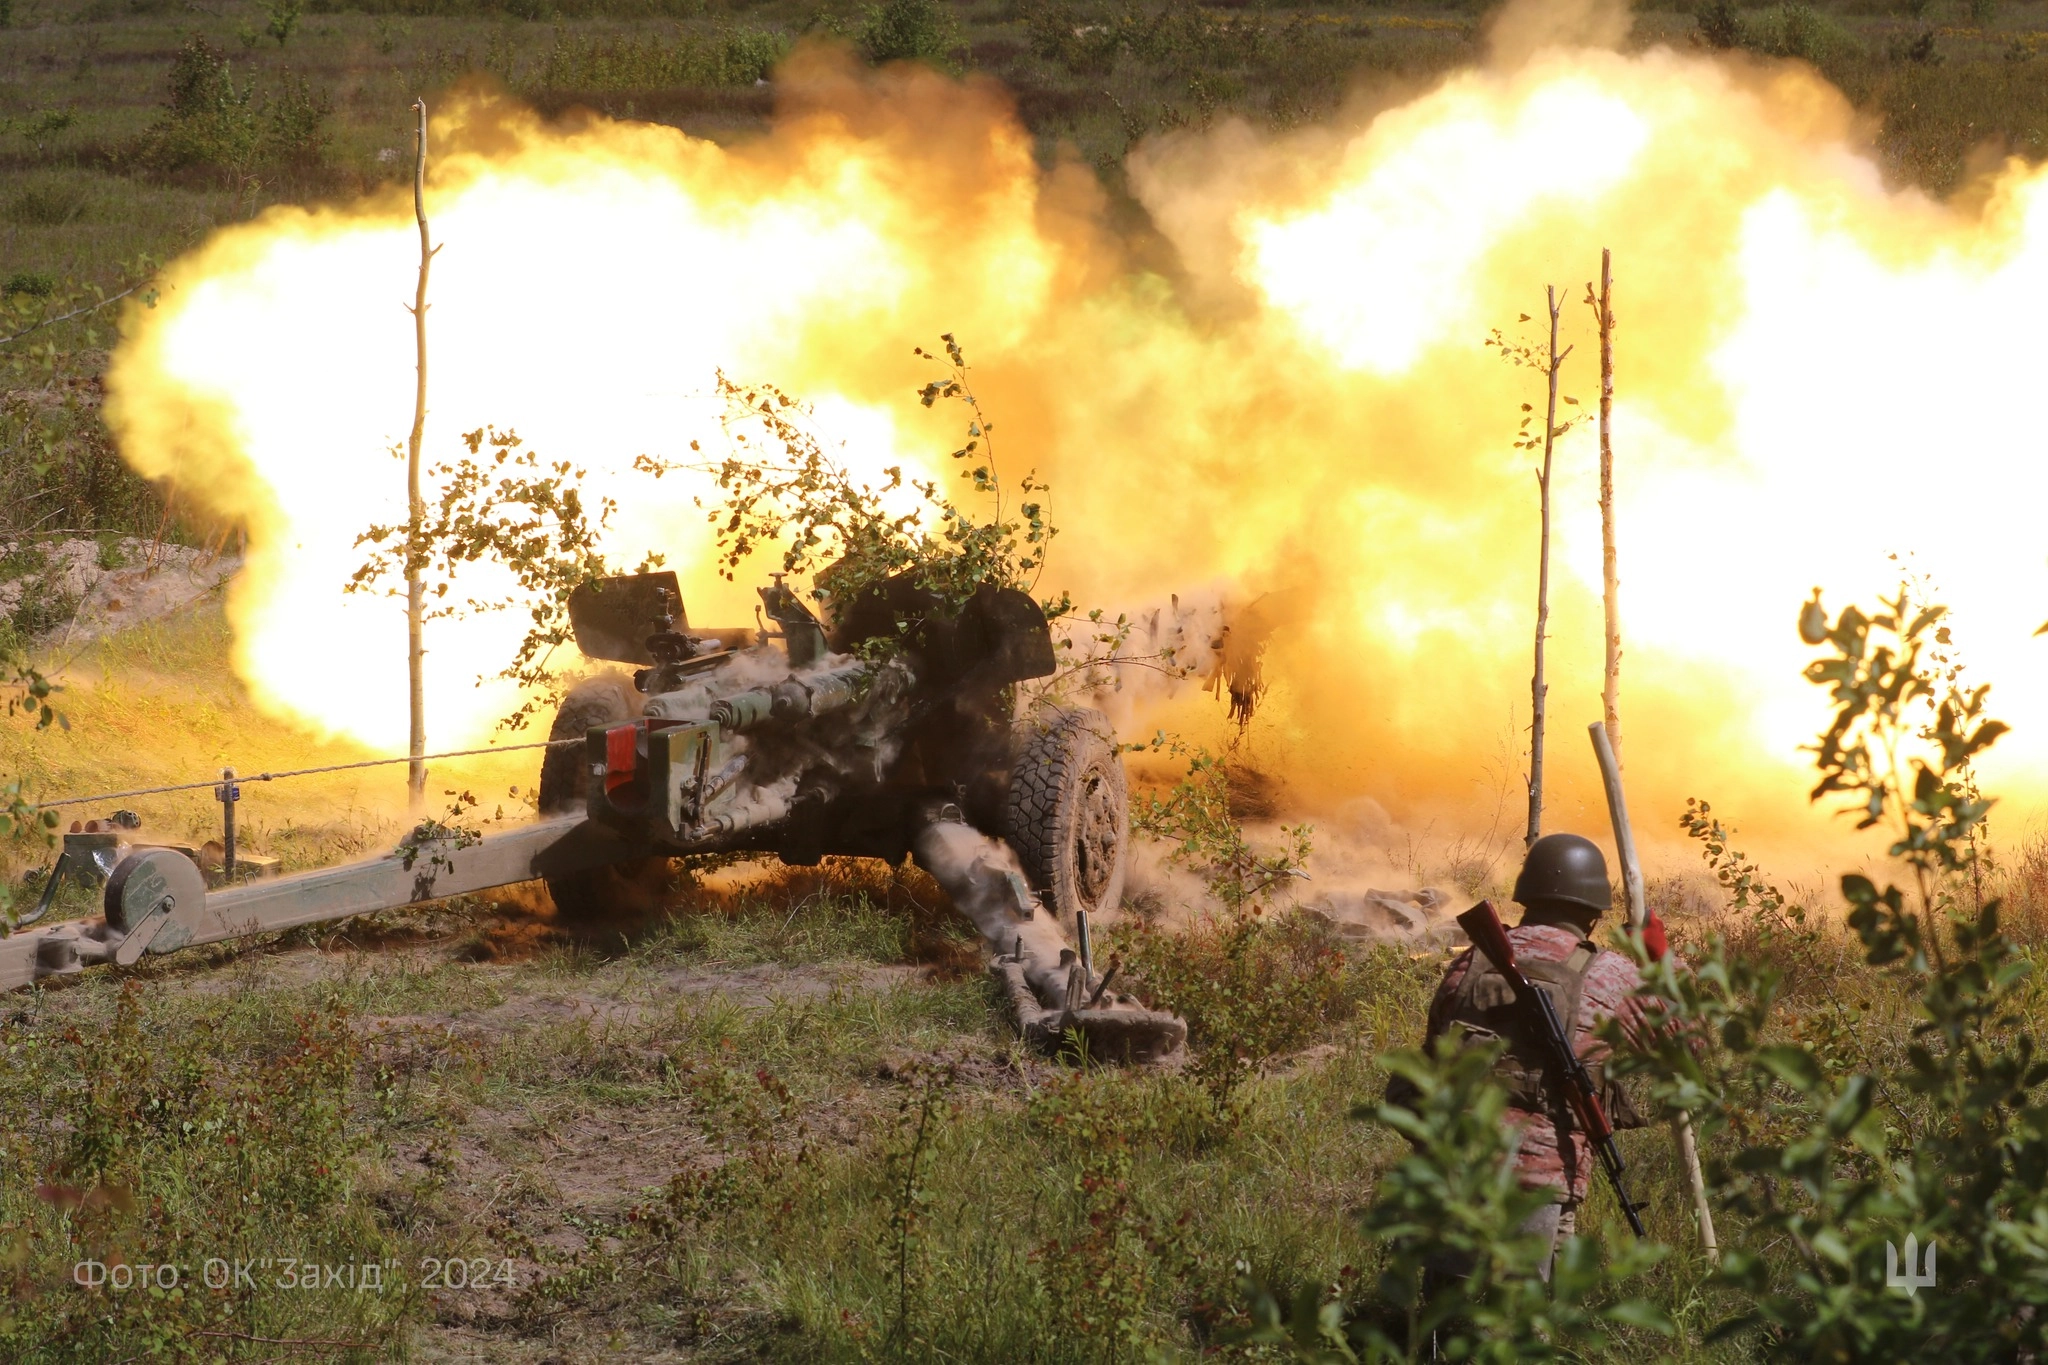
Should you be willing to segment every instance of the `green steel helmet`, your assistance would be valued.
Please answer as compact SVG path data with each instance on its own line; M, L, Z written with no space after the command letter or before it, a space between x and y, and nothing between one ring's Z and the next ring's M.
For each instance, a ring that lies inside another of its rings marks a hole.
M1594 842L1576 834L1560 833L1540 837L1529 849L1513 891L1513 899L1526 907L1541 902L1562 902L1581 906L1600 916L1612 907L1612 890L1602 852Z

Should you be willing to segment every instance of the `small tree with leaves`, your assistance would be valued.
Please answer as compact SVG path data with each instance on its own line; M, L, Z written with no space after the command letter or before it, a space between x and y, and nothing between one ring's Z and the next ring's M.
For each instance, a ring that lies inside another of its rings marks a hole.
M1033 591L1056 533L1048 518L1047 487L1029 470L1015 482L1015 503L997 464L992 424L974 393L964 352L952 334L943 335L945 373L917 391L925 408L953 400L967 407L966 441L949 455L986 509L979 515L944 492L937 481L907 476L899 464L883 469L879 483L862 482L827 444L807 406L770 384L739 385L722 374L717 379L729 452L721 459L679 464L643 456L636 466L658 477L680 467L711 475L720 493L706 510L716 541L720 572L730 581L753 556L779 547L781 572L810 580L809 595L829 613L840 611L887 580L901 579L930 594L940 610L955 610L984 585ZM1069 598L1040 603L1049 620L1071 610ZM916 347L919 359L940 359Z
M1724 1250L1716 1278L1742 1293L1743 1310L1718 1326L1716 1335L1752 1334L1765 1357L1789 1361L2011 1361L2048 1350L2048 1069L2030 1033L2039 1002L2030 957L2001 933L1997 900L1981 900L1971 874L1978 850L1971 837L1992 805L1969 780L1971 765L2007 728L1986 714L1987 686L1967 687L1930 657L1946 612L1902 590L1873 614L1849 606L1831 621L1817 593L1800 614L1801 637L1828 650L1806 673L1829 693L1835 714L1813 749L1820 776L1813 799L1846 796L1858 829L1889 833L1888 854L1906 869L1905 887L1851 872L1840 886L1867 961L1917 1004L1912 1040L1897 1058L1785 1039L1772 1022L1781 987L1778 971L1710 949L1688 974L1653 965L1646 985L1688 1029L1634 1064L1652 1072L1659 1095L1736 1140L1734 1151L1711 1164L1718 1200L1746 1225L1741 1245ZM1939 1246L1937 1289L1913 1295L1888 1282L1889 1262L1908 1235Z
M1531 693L1532 698L1530 762L1527 780L1528 808L1525 843L1532 846L1541 834L1544 777L1543 773L1547 691L1545 643L1548 629L1551 522L1551 480L1555 442L1583 417L1575 417L1562 424L1558 422L1559 374L1573 347L1559 348L1560 300L1555 286L1546 288L1548 327L1546 346L1510 342L1496 329L1484 344L1497 348L1502 358L1514 366L1537 369L1544 377L1546 396L1543 431L1536 433L1529 430L1535 419L1533 405L1524 402L1515 449L1541 452L1541 463L1536 472L1539 495L1539 548L1537 601ZM1563 395L1563 403L1576 407L1578 399ZM1529 323L1530 315L1522 314L1519 321Z

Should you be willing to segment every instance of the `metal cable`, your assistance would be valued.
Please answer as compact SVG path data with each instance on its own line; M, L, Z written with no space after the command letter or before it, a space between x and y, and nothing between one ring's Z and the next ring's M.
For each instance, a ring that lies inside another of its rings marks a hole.
M218 787L226 779L216 778L204 781L30 803L33 809L47 809L76 804L84 804L158 794ZM235 783L264 782L286 778L410 762L414 761L411 756L404 756L285 771L235 776ZM584 744L585 739L577 738L422 755L419 761Z

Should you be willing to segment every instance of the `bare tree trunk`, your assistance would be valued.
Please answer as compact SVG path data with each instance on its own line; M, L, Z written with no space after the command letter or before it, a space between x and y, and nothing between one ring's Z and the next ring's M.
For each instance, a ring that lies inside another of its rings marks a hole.
M1599 405L1600 497L1603 543L1603 578L1606 642L1603 700L1604 726L1593 726L1596 757L1600 763L1623 874L1631 929L1640 933L1648 915L1644 884L1628 820L1622 785L1620 717L1618 707L1620 641L1610 425L1613 394L1611 252L1603 248L1601 280L1597 301L1588 285L1588 297L1595 309L1600 345L1601 388ZM1702 1249L1710 1261L1718 1258L1718 1242L1690 1115L1682 1110L1671 1121L1680 1166L1686 1174ZM1607 747L1600 744L1603 727Z
M1589 729L1608 804L1622 876L1631 932L1641 934L1648 917L1646 890L1628 816L1619 761L1603 724L1595 722ZM1680 1165L1686 1175L1703 1252L1711 1262L1718 1259L1718 1241L1690 1114L1680 1109L1671 1122Z
M1600 463L1600 500L1603 554L1602 562L1605 627L1605 672L1603 694L1604 725L1618 766L1621 755L1621 728L1619 710L1619 674L1621 646L1618 604L1618 584L1613 491L1613 456L1611 440L1611 416L1614 384L1612 338L1614 320L1611 305L1611 251L1603 249L1600 288L1595 308L1600 349L1600 391L1598 416Z
M1532 683L1531 759L1528 780L1528 815L1525 845L1532 845L1541 836L1544 742L1547 688L1545 669L1545 640L1547 636L1549 563L1551 528L1551 478L1558 395L1558 376L1565 354L1558 350L1559 303L1554 285L1546 288L1549 323L1549 336L1546 367L1547 393L1542 467L1538 475L1541 523L1538 595Z
M438 248L431 246L424 204L427 116L423 98L413 104L417 119L414 197L421 251L415 304L410 308L415 320L417 377L414 415L408 443L408 527L405 566L407 614L409 705L409 743L408 790L410 810L416 815L423 811L426 772L422 626L424 607L424 547L421 543L425 509L421 488L421 455L428 384L426 318L430 263Z

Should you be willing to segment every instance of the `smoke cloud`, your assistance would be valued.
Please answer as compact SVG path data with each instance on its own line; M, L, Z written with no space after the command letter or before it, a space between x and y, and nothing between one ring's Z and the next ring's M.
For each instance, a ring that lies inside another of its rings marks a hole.
M2032 521L2044 490L2031 378L2033 321L2048 290L2048 225L2038 172L2013 164L1959 208L1884 186L1845 100L1800 67L1736 68L1699 53L1610 51L1612 8L1507 10L1492 31L1494 59L1360 125L1265 133L1232 123L1139 148L1131 183L1179 261L1172 280L1140 267L1112 230L1092 174L1066 160L1042 168L1000 88L908 69L865 73L830 51L801 50L778 76L779 115L766 137L724 148L660 127L590 119L551 126L509 101L472 96L434 120L431 454L452 455L458 433L491 422L584 469L588 492L617 497L616 559L660 548L683 574L692 622L736 625L750 616L750 586L713 573L698 479L643 480L632 458L719 448L713 374L769 381L810 399L853 467L952 478L962 415L914 400L930 371L910 351L950 331L964 342L1007 480L1036 469L1061 532L1043 585L1115 612L1286 592L1297 605L1265 655L1270 691L1249 743L1292 807L1450 833L1487 825L1528 720L1537 532L1531 457L1510 445L1538 382L1482 344L1493 329L1527 341L1550 283L1565 297L1566 394L1595 398L1588 282L1614 250L1619 372L1614 435L1625 631L1624 750L1639 829L1654 839L1692 793L1805 846L1840 828L1807 808L1799 753L1824 714L1792 622L1816 583L1837 603L1890 588L1908 551L1956 607L1957 640L2017 731L1986 768L1987 789L2038 796L2048 734L2033 628L2048 611L2048 582ZM129 461L250 527L250 566L230 596L239 671L266 707L386 749L405 736L403 622L391 602L341 596L362 527L402 516L402 468L387 452L410 424L413 234L408 197L392 189L351 205L279 210L223 232L169 268L161 306L130 311L110 372L108 413ZM1551 827L1603 831L1606 818L1582 727L1600 714L1601 613L1595 441L1581 424L1559 442L1551 672ZM493 683L520 623L482 618L433 625L429 719L434 744L480 738L512 700ZM1189 689L1126 708L1126 727L1229 737L1214 699Z

